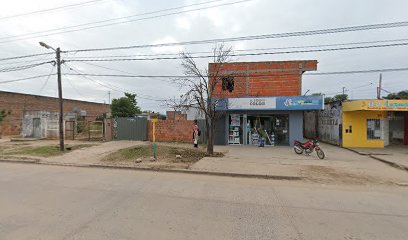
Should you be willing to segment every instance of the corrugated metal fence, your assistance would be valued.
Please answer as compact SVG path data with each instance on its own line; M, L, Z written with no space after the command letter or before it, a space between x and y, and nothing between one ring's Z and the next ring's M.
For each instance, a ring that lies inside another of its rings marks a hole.
M116 132L115 137L118 140L129 140L146 141L147 139L147 119L145 118L117 118L115 124L114 124Z

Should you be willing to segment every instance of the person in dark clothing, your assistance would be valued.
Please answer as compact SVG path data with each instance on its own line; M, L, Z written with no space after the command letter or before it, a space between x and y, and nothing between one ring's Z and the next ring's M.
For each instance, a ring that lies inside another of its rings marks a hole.
M201 134L200 135L200 130L198 126L197 120L194 120L193 127L192 126L193 130L193 135L192 133L194 147L197 148L198 148L198 141L199 137Z

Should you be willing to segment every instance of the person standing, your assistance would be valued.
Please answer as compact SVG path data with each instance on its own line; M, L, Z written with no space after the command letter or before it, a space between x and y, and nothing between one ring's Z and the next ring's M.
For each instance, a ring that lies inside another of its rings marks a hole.
M198 141L199 137L201 134L200 130L198 126L197 120L194 120L193 125L193 139L194 147L197 148L198 148Z

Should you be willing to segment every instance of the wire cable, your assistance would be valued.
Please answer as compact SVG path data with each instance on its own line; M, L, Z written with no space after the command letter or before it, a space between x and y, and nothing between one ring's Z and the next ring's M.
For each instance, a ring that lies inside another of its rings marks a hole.
M408 45L408 41L407 43L400 43L388 44L376 45L360 46L348 47L332 48L322 49L300 50L289 51L271 52L249 53L228 54L232 57L247 56L274 55L282 54L305 53L316 52L339 51L348 50L363 49L374 48L389 47L404 46ZM164 60L171 60L182 59L185 57L180 56L176 57L166 57L144 58L125 58L95 59L77 59L73 58L64 60L67 62L105 62L110 61L108 62L115 61L141 61ZM214 55L202 55L200 56L190 56L190 58L198 59L201 58L214 58Z
M342 43L326 44L314 45L294 46L280 47L264 48L242 49L234 49L233 52L250 52L254 51L275 50L291 49L310 48L325 47L338 46L357 45L373 43L384 43L393 42L408 41L408 37L403 39L394 39L384 40L370 41L354 42ZM159 53L157 54L144 54L122 55L113 55L91 56L75 56L75 59L88 58L117 58L138 57L161 56L179 56L179 53ZM193 55L196 54L214 53L211 51L201 51L197 52L188 52Z
M199 11L213 8L231 5L250 1L254 0L242 0L238 1L221 4L205 7L198 8L194 9L186 10L158 15L153 16L134 19L110 23L97 25L96 26L82 27L85 26L92 25L100 23L112 21L116 21L125 18L131 18L136 16L145 15L149 15L158 12L169 11L169 9L161 10L153 12L146 13L134 15L130 16L95 22L71 26L52 29L50 30L35 32L19 35L5 37L1 37L0 39L12 39L10 40L0 41L0 43L5 43L34 38L54 35L73 32L103 27L132 22L140 21L149 19L160 18L166 16L176 15L195 11ZM211 1L202 3L187 5L188 6L207 4L213 2L225 1L223 0L218 0L216 1ZM173 9L185 8L186 6L174 8ZM45 34L41 34L49 32L51 33ZM72 30L63 30L65 29L70 29ZM71 29L76 27L77 29Z
M20 17L30 15L42 13L49 12L66 8L79 7L77 6L89 5L89 4L103 1L107 1L105 0L91 0L93 1L81 2L79 3L66 5L52 8L45 9L29 12L12 15L3 17L0 17L0 21L3 20L7 19Z
M34 79L39 78L46 77L50 76L49 74L45 75L42 75L30 77L17 79L10 80L0 81L0 84L4 84L9 83L22 81ZM51 74L52 77L52 75L57 75L55 74Z
M5 61L17 59L28 58L39 56L43 56L52 54L56 54L53 52L49 52L51 53L45 53L35 54L25 55L13 57L4 58L0 58L0 61Z
M350 32L370 30L377 29L383 29L400 27L404 27L408 26L408 21L401 22L397 22L377 24L363 25L348 27L331 28L327 29L292 32L257 35L243 36L244 37L222 38L189 41L172 43L148 44L142 45L138 45L115 47L86 49L69 50L65 52L79 52L102 51L107 51L128 49L141 48L161 47L170 46L190 45L203 44L215 43L240 41L257 40L267 39L282 38L290 37L307 36L328 34Z
M103 77L111 77L134 78L190 78L200 78L199 76L191 75L131 75L109 74L96 74L88 73L90 74L82 73L77 73L75 74L65 74L68 75L86 76ZM379 69L357 70L345 71L327 72L305 73L302 75L314 75L316 76L321 75L332 75L355 74L375 73L382 72L391 72L408 71L408 67L403 68L389 68ZM254 75L254 74L250 75L244 74L240 75L236 74L228 74L228 76L239 77L256 77L279 76L283 76L300 75L298 70L291 73L277 72L273 74L270 73L266 74L258 74ZM214 77L212 76L202 76L205 77Z
M81 71L77 70L65 63L64 63L69 69L75 72L77 72L77 74L64 74L67 75L80 76L84 77L89 80L98 84L99 85L117 92L121 92L122 93L127 92L131 92L127 89L121 88L108 83L105 83L99 80L99 81L96 80L91 78L87 75L82 73ZM163 101L166 99L161 99L153 97L154 96L145 97L139 96L145 94L138 94L134 92L131 93L137 94L136 95L136 97L139 98L148 100L159 101ZM144 95L147 96L149 95Z
M54 71L55 65L53 65L49 74L47 78L46 79L46 80L40 89L39 94L40 96L43 90L44 90L46 85L47 85L49 80L52 75L56 75L51 73Z
M46 64L50 63L55 64L55 61L49 61L47 62L43 62L27 65L19 66L8 68L6 68L0 69L0 72L6 72L19 71L33 68Z

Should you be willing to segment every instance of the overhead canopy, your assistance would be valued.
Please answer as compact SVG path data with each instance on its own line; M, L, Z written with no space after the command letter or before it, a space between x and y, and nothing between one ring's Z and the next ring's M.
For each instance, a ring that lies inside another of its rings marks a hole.
M346 112L349 111L359 111L363 110L374 111L408 111L408 100L352 100L354 101L349 101L343 102L342 106L342 110Z

